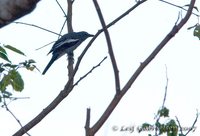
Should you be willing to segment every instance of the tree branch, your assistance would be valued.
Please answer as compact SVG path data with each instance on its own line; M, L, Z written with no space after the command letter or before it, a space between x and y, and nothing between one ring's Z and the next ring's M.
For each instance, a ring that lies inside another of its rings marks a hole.
M98 67L103 63L106 58L107 60L107 56L105 57L95 66L84 75L85 76L80 77L80 79L79 80L75 82L73 86L74 86L78 85L78 83L90 74L94 69Z
M163 100L162 109L164 108L165 103L167 96L168 84L169 80L168 76L167 67L165 64L166 72L166 81L165 92Z
M3 97L3 106L5 106L6 110L10 113L20 126L22 129L23 127L23 126L20 121L8 107L7 103L6 102L5 97ZM25 133L29 136L31 135L27 132ZM17 98L16 97L16 99L17 99Z
M36 125L45 117L53 110L54 110L61 101L69 95L73 88L69 88L71 87L69 85L73 82L73 78L75 75L83 58L87 51L94 41L98 36L102 31L103 33L103 29L100 29L90 41L81 54L78 58L77 62L72 74L72 77L70 77L64 88L52 102L42 111L34 118L29 122L22 128L17 131L13 136L20 136L27 132ZM147 0L140 0L142 1L137 2L134 6L129 9L124 13L107 25L107 28L111 27L113 25L119 21L127 15L136 8ZM111 103L111 105L117 105L118 102L115 100L114 99ZM108 112L109 114L109 108L107 112L106 110L106 114ZM119 96L114 96L117 97L121 97ZM25 130L27 131L24 131Z
M192 13L192 12L194 5L194 4L196 0L191 0L191 2L188 10L186 15L185 16L180 22L178 25L176 23L175 25L172 29L167 35L161 42L147 58L144 62L142 62L138 68L127 83L122 90L124 95L139 75L144 69L156 56L169 41L176 35L183 26L188 20Z
M190 133L193 129L194 128L199 116L199 112L197 111L195 120L194 121L192 125L192 126L185 135L186 136Z
M89 132L90 122L90 117L91 109L89 108L87 108L86 117L86 121L85 128L86 136L89 136Z
M107 108L100 118L93 126L90 130L91 135L94 135L101 127L111 114L121 99L126 93L137 78L144 69L156 56L161 50L170 40L174 35L178 33L178 32L188 20L192 13L193 8L196 0L191 0L189 8L186 15L185 16L180 22L178 25L176 23L175 26L173 28L161 42L155 49L147 58L138 68L125 85L119 94L114 97L111 102L108 106Z
M68 4L67 15L66 19L67 17L67 23L68 33L73 32L72 21L72 9L73 1L69 0L67 0ZM68 68L67 66L68 70L68 76L69 80L71 78L72 81L70 85L72 86L73 84L73 73L74 67L73 69L74 59L74 55L72 51L71 53L67 54L68 58Z
M67 22L68 32L73 32L72 21L72 9L73 1L69 0L67 0L68 4L67 17Z
M115 58L114 53L112 47L112 45L108 30L107 29L103 16L101 12L101 10L99 6L97 1L95 0L93 0L93 2L95 6L97 12L104 31L107 43L109 53L113 68L115 79L116 94L117 93L121 92L120 91L120 85L119 72Z
M181 9L185 11L186 11L188 10L182 7L184 6L180 6L169 2L164 0L159 0L159 1L170 5ZM199 17L199 15L192 12L192 14L198 17Z
M17 21L12 23L19 24L30 26L35 27L48 32L52 33L56 35L61 36L61 35L57 33L42 27L40 27L40 26L28 23L20 22Z
M72 77L75 75L79 67L80 63L87 51L95 40L103 31L103 29L100 29L90 41L81 54L78 58L76 65L73 72ZM148 0L142 0L138 2L134 5L134 6L129 9L117 18L111 22L105 27L108 28L109 28L119 21L127 15L132 11L138 7L140 5L146 1ZM69 79L69 81L70 83L72 79Z
M64 10L58 1L59 0L56 0L56 2L63 13L66 18L67 18L67 16Z

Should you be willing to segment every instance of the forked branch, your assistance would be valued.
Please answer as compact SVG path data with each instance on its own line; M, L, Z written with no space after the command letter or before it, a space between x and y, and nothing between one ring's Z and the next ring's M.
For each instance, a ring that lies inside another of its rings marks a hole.
M101 12L101 10L96 0L93 0L95 7L99 17L100 21L102 25L103 31L104 31L107 43L109 54L112 64L115 77L115 83L116 89L116 93L119 93L120 91L120 83L119 72L116 61L112 46L112 45L109 33L106 26L103 16Z
M133 74L125 85L120 92L121 93L116 94L111 102L108 106L107 108L100 118L90 129L90 135L88 136L93 136L101 127L105 122L111 114L121 99L126 93L129 89L140 74L144 69L156 56L170 40L174 37L188 20L190 17L192 13L193 8L196 1L197 0L191 0L189 8L184 18L177 24L177 21L176 23L172 29L160 43L146 59L145 61L141 63L141 64Z

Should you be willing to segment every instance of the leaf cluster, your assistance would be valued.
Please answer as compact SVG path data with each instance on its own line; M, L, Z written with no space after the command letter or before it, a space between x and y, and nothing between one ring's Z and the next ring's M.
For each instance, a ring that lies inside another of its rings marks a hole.
M34 65L35 61L31 59L30 60L26 60L23 62L18 63L20 64L13 64L9 58L6 49L10 50L15 53L25 56L25 55L23 52L16 48L10 45L2 45L4 46L0 46L0 58L5 61L1 63L0 64L0 91L1 93L0 98L0 102L2 102L2 98L10 98L12 95L12 91L10 90L18 91L16 92L21 92L24 88L24 82L22 77L18 70L22 68L26 68L28 70L33 71L36 67L36 69L38 68ZM9 87L10 85L12 88L11 90Z
M153 125L149 123L143 123L141 129L140 128L139 132L142 132L142 130L149 130L150 128L154 128L152 129L150 130L155 130L155 134L154 136L158 136L161 135L166 134L168 136L183 136L183 135L178 133L179 127L174 119L170 119L169 116L169 109L168 109L165 107L161 108L163 109L158 110L157 114L157 118L155 124ZM162 117L165 121L165 123L161 123L160 120ZM148 136L153 136L153 135L152 134L148 134Z

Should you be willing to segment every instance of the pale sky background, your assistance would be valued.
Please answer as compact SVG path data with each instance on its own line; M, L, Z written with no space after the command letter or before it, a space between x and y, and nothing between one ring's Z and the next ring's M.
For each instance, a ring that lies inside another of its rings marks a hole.
M196 109L200 110L200 60L200 42L198 38L193 36L193 30L188 31L187 28L196 24L198 20L196 16L192 16L188 22L183 28L167 45L147 67L138 78L131 88L121 101L110 117L96 135L99 136L113 136L148 135L144 133L139 134L136 130L143 122L155 123L154 117L162 103L165 89L166 81L165 65L167 65L169 80L166 107L170 109L170 117L174 119L177 115L180 122L183 127L190 127L196 116ZM178 14L181 10L156 0L149 0L109 29L115 55L120 72L121 88L124 85L139 65L170 31L177 20ZM52 112L36 126L29 131L30 136L64 136L68 135L79 136L84 136L85 132L86 108L91 107L91 126L98 120L113 97L115 92L114 79L111 63L109 57L101 66L97 68L86 78L79 83L65 100ZM28 122L46 107L59 93L67 81L67 64L66 57L63 57L55 62L44 76L37 71L31 72L24 70L20 70L25 82L25 88L22 93L14 93L14 96L27 97L31 99L19 100L10 103L9 107L24 126ZM46 55L49 51L52 45L46 47L36 52L35 49L57 39L57 35L30 26L26 26L18 24L10 24L0 30L0 42L4 44L10 44L25 52L28 57L23 57L10 52L10 59L17 63L26 59L33 59L37 62L37 66L42 72L50 59L52 55ZM42 0L33 12L17 21L34 24L59 33L61 27L65 18L55 1ZM73 9L73 23L74 31L86 31L90 33L95 34L101 27L96 11L93 4L92 0L85 0L80 1L76 0ZM81 63L79 70L76 76L76 80L82 76L101 61L108 53L106 43L103 32L96 40L88 51ZM135 0L118 1L120 0L101 0L99 3L107 24L109 23L128 9L134 5ZM10 136L16 132L20 127L14 118L4 109L0 109L0 135L5 136ZM135 127L134 133L117 131L112 130L112 126L116 126L120 129L122 126L129 127ZM90 39L87 39L75 52L75 62L82 51ZM181 6L188 4L189 0L168 1ZM190 133L191 136L196 136L200 134L200 121L198 119L196 132ZM60 0L62 6L66 9L66 0ZM185 11L182 11L182 15L185 16ZM67 27L63 33L67 33ZM196 6L200 4L197 0Z

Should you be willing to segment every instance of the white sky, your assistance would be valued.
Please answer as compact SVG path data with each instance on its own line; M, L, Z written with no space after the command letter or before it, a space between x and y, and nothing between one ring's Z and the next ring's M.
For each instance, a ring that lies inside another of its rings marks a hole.
M133 133L127 132L113 131L111 127L116 126L120 129L123 125L127 127L134 126L136 128L144 122L155 123L154 116L162 103L166 81L165 65L167 65L169 82L166 105L170 110L170 117L175 118L177 115L183 127L187 127L191 126L196 116L196 110L200 108L199 89L200 91L200 41L193 34L192 30L188 31L187 28L196 24L198 21L196 16L192 16L185 26L167 45L141 74L107 121L97 134L97 136L122 136L139 135L136 129ZM139 65L160 42L172 28L177 19L180 9L168 5L154 0L145 3L109 29L110 34L117 62L120 72L121 87L125 86L124 85ZM84 129L86 113L86 108L91 107L91 125L98 120L113 97L115 92L114 79L111 63L108 58L101 66L97 68L86 78L79 83L68 97L52 112L36 126L28 132L33 136L41 136L45 135L54 136L63 136L67 135L82 136L86 135ZM13 101L9 106L24 126L28 122L40 112L56 97L67 81L67 66L66 57L63 57L53 64L45 76L36 71L30 72L24 70L20 71L22 73L25 83L25 88L22 93L14 93L15 96L26 97L30 97L30 99ZM52 55L46 56L50 49L51 45L36 52L35 49L57 39L56 35L44 31L33 27L16 24L10 24L0 30L0 42L14 46L26 53L26 58L10 53L11 60L16 63L25 59L33 58L37 63L37 66L42 72L50 59ZM59 33L61 27L65 18L55 1L42 0L37 6L36 10L32 13L16 21L29 23L37 25ZM74 2L73 19L73 26L75 31L85 31L94 34L101 28L92 0L76 1ZM96 40L83 59L76 77L77 80L103 59L108 53L106 44L103 32ZM134 5L134 0L124 1L108 0L101 0L99 3L103 13L106 23L109 23L124 12L129 8ZM20 127L16 120L4 109L0 109L0 131L2 136L9 136L15 133ZM89 41L88 38L75 52L75 61ZM200 121L196 123L197 129L195 133L189 134L195 136L200 133ZM188 4L189 0L179 0L174 4L184 5ZM60 0L64 8L66 8L66 0ZM200 5L199 0L195 5ZM142 132L141 136L146 134ZM183 17L185 12L182 11ZM66 27L64 33L67 32Z

